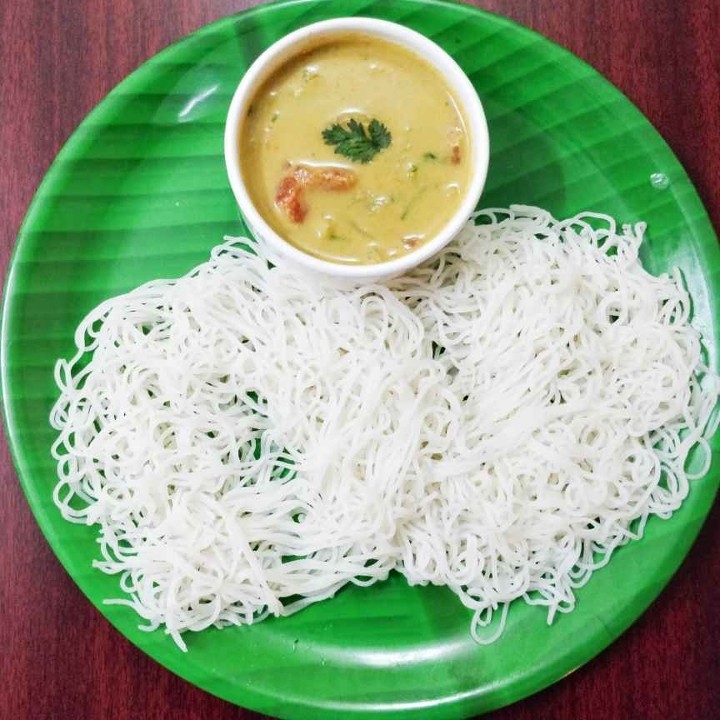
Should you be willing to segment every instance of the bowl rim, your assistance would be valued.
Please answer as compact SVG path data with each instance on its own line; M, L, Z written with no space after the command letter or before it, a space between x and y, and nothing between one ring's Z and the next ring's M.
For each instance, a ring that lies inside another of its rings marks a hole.
M355 16L329 19L307 25L289 33L273 43L257 57L239 83L234 93L227 113L224 137L224 153L227 175L238 206L253 236L265 245L271 259L285 259L304 269L348 280L369 280L394 277L403 274L436 254L457 235L475 210L486 182L489 160L489 132L482 103L472 83L457 62L442 48L424 35L401 24L381 19ZM244 181L238 148L247 109L261 85L275 70L296 54L323 38L354 32L368 34L401 46L418 55L439 72L448 84L461 110L468 134L471 157L471 175L461 203L453 214L432 239L399 258L372 264L339 263L319 258L297 247L274 230L256 208Z

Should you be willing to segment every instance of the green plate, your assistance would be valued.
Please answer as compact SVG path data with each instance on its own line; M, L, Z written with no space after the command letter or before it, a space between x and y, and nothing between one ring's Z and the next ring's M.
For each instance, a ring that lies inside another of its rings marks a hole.
M624 221L647 220L651 229L643 260L654 273L674 265L681 267L694 299L694 321L704 335L711 365L717 367L716 315L718 310L720 253L705 211L679 162L640 112L593 69L547 40L508 21L462 5L417 0L325 2L309 0L268 5L212 24L160 53L119 85L83 122L57 158L37 194L20 233L6 288L2 330L2 390L10 445L27 498L52 548L80 588L120 632L166 667L200 687L233 702L284 718L463 718L512 702L552 683L597 654L639 617L680 565L712 503L719 479L717 458L709 474L694 483L688 500L670 521L650 520L645 538L626 547L578 593L578 609L547 627L544 609L516 603L511 609L505 634L494 646L477 647L469 637L470 613L444 588L409 588L400 576L366 590L349 586L334 599L313 606L292 617L264 622L255 627L212 630L188 637L190 651L184 655L163 632L139 632L138 619L127 607L101 605L103 598L118 596L118 580L90 568L98 552L94 529L66 524L50 501L56 471L48 450L54 437L46 419L55 396L52 370L55 358L71 354L73 331L83 316L100 301L153 278L179 276L205 259L224 234L245 232L224 174L223 123L232 93L248 65L271 42L299 26L340 14L359 14L396 20L428 35L457 58L478 89L489 120L493 152L483 205L503 206L513 202L540 204L561 217L587 208L609 213Z

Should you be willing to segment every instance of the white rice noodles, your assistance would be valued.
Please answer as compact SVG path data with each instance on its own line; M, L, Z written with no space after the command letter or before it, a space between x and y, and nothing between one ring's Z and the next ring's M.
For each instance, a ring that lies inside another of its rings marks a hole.
M485 210L432 262L394 283L343 290L327 280L268 265L260 247L250 254L239 239L214 248L210 260L179 280L153 282L100 305L78 326L75 357L57 362L56 380L61 392L50 419L60 434L52 449L60 474L53 498L67 521L99 526L100 570L119 575L124 598L154 629L163 626L183 649L182 632L285 615L335 594L347 582L368 586L398 569L411 584L447 585L474 614L471 631L478 642L490 642L501 632L509 602L519 598L547 607L548 619L573 609L576 591L618 546L641 536L649 515L668 518L687 496L690 481L710 467L708 439L717 425L718 378L704 364L699 333L689 325L690 301L678 273L653 277L637 260L644 226L616 228L612 218L588 213L560 222L538 208L515 206L508 210Z

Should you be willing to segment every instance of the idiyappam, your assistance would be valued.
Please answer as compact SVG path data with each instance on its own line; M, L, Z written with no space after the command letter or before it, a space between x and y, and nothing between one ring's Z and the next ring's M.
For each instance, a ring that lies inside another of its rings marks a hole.
M102 303L78 325L75 356L57 361L55 379L61 393L50 416L58 435L52 449L59 475L53 498L66 520L98 527L101 571L119 576L121 597L111 600L134 607L150 631L162 626L183 649L185 631L255 622L269 615L286 615L333 595L346 584L370 585L399 570L412 585L447 585L472 612L471 633L481 643L500 635L509 603L518 599L547 607L548 621L575 606L575 593L620 545L642 536L648 517L669 518L710 464L709 438L717 427L718 377L708 368L699 333L690 324L690 300L677 271L655 277L644 270L638 257L644 226L617 226L612 218L588 212L560 222L539 208L515 206L477 213L454 242L429 263L393 282L352 288L268 262L261 245L232 238L212 250L210 260L180 279L155 281Z

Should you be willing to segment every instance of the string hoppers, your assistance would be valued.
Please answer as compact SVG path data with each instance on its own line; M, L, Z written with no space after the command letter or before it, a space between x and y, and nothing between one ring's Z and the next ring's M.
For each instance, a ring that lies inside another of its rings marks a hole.
M163 627L184 649L183 632L285 615L335 594L347 582L368 586L399 570L411 584L446 584L473 613L471 632L479 642L490 642L501 632L509 602L519 598L547 607L548 619L574 608L576 591L619 545L641 536L648 516L669 517L710 464L709 438L717 424L718 377L705 366L699 333L689 324L690 301L677 272L653 277L637 259L644 226L617 228L613 219L589 212L561 222L535 207L480 212L454 242L429 263L396 282L347 289L267 262L260 247L232 238L212 251L210 260L179 280L153 282L101 304L82 321L75 335L76 356L57 362L55 378L61 392L50 418L59 435L52 449L60 476L53 497L66 520L98 526L100 555L95 567L119 576L124 602L145 619L147 629ZM497 610L503 622L487 628ZM701 461L687 462L693 447Z

